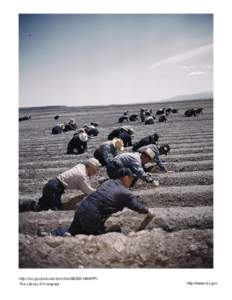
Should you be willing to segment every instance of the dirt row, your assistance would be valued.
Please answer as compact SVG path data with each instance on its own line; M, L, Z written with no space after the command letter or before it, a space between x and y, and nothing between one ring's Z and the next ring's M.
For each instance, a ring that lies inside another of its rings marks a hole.
M147 227L148 231L154 228L161 228L168 232L194 228L197 229L213 228L213 210L211 206L203 206L201 207L158 207L152 209L156 217L151 221ZM33 212L26 212L21 214L19 225L19 232L22 233L36 236L39 228L43 228L45 224L48 232L53 230L60 226L65 228L70 226L74 215L74 211L65 211L55 212L48 211L46 212L41 212L37 213ZM133 231L136 231L144 218L144 214L138 214L127 209L124 209L123 212L118 212L108 219L106 223L106 227L109 227L115 224L120 224L123 233L128 234Z
M169 169L176 172L198 171L203 171L212 170L213 168L212 161L210 160L203 161L204 160L197 162L196 161L184 162L166 163L165 166ZM54 177L55 174L59 174L67 170L67 167L61 168L62 167L56 168L48 168L46 169L42 168L42 169L37 167L36 169L32 167L33 168L23 169L19 170L19 178L31 178L32 174L36 175L38 179L43 178L46 176L50 177Z
M139 197L139 201L143 203L149 207L181 207L190 206L188 207L208 206L213 204L213 190L212 185L193 185L191 186L161 186L155 189L141 189L132 191L134 194ZM41 190L37 190L26 193L25 192L19 195L19 200L33 200L37 201L41 196L42 188ZM65 192L66 193L62 196L62 200L65 204L69 199L72 199L81 194L75 191Z
M197 142L201 142L205 140L208 141L212 141L212 135L208 134L210 135L206 135L192 136L188 135L187 137L180 136L180 137L173 136L169 137L165 135L164 137L160 137L159 140L159 144L164 143L168 143L179 144L185 142L185 143L192 142L196 143ZM21 144L20 147L21 150L27 150L28 148L33 149L35 148L39 150L39 149L43 147L41 145L41 141L36 142L38 143L30 144ZM60 147L63 142L63 138L62 140L54 141L46 141L46 146L53 147L56 145ZM98 142L99 138L100 137L97 137L89 139L89 143L95 144ZM133 139L133 143L139 140L145 136L137 134L136 133L136 138ZM73 134L68 136L69 140L73 135L76 132L73 132ZM67 137L65 137L66 141ZM105 139L107 140L107 136Z
M161 229L154 229L150 231L142 231L138 233L131 232L128 236L118 233L110 233L99 236L89 236L81 235L74 237L68 237L64 238L58 237L52 237L36 238L29 235L20 234L19 239L19 254L20 258L19 263L19 268L178 268L212 268L213 264L213 233L211 229L197 230L193 229L187 230L183 230L171 233L167 233Z
M213 160L213 153L195 153L191 154L183 154L181 155L177 154L169 155L164 157L163 161L168 162L187 162L196 161ZM31 167L47 168L60 167L64 167L69 168L73 167L73 166L76 161L69 159L70 160L64 159L66 160L61 160L59 161L55 160L51 161L51 160L46 161L34 162L30 162L20 163L20 168L21 170L30 168Z
M212 101L194 101L173 104L172 107L181 107L180 115L170 115L170 122L163 124L156 122L154 126L142 126L141 123L131 124L135 130L134 141L155 132L160 133L160 144L168 142L171 146L171 152L167 157L163 156L166 165L173 173L159 173L153 176L160 180L160 186L156 188L149 184L139 181L137 186L131 190L142 203L153 210L155 216L146 229L140 232L136 232L145 215L126 209L111 216L106 223L106 227L116 224L121 225L122 233L110 233L98 236L77 235L76 237L47 237L41 238L36 236L38 228L43 228L49 231L59 226L69 226L74 214L74 209L59 212L49 211L20 213L19 220L19 266L25 268L115 268L213 268L213 113ZM50 117L51 113L39 114L29 122L20 125L19 164L19 200L29 199L38 200L41 195L43 185L51 178L91 156L97 145L105 140L110 131L120 125L117 123L118 113L124 110L135 111L139 106L129 107L124 108L114 107L108 108L104 111L98 110L96 115L91 108L87 115L84 110L71 109L65 108L63 115L67 118L74 117L78 124L88 123L90 118L98 117L100 121L100 132L99 136L89 141L88 153L76 156L65 154L67 144L74 132L52 137L50 130L53 123ZM204 113L196 118L185 118L182 114L185 109L198 106L204 108ZM62 197L64 205L81 193L74 191L68 191ZM98 187L100 179L106 176L105 168L101 168L99 175L91 179L92 186ZM166 106L162 104L155 104L152 108ZM126 150L131 151L130 147Z
M173 186L184 186L189 185L187 186L198 185L212 185L213 183L213 172L211 171L197 171L193 172L185 172L170 174L160 174L155 177L160 180L160 186L166 186L164 187ZM22 193L35 193L42 190L43 185L45 184L47 180L46 178L42 178L42 176L39 180L38 177L33 174L37 179L36 180L36 181L32 179L26 180L24 179L19 181L20 185L19 186L19 191ZM148 189L153 187L152 186L148 184L144 183L137 188L139 189L144 188ZM98 181L93 181L92 179L93 186L95 186L99 185Z

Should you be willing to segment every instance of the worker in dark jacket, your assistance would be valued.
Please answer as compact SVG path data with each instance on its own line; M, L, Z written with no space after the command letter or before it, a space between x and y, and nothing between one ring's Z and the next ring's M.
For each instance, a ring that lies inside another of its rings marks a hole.
M153 160L154 161L147 164L144 166L144 170L147 172L156 172L157 170L156 165L158 166L160 171L167 172L171 172L169 171L168 171L160 157L160 155L167 155L170 151L171 148L170 147L168 144L164 144L158 147L156 144L151 144L142 147L138 149L138 152L141 152L148 148L149 148L153 151L155 155ZM153 162L154 162L156 163L154 164Z
M156 133L152 134L154 135L150 135L148 136L143 138L137 142L133 144L133 148L132 149L133 151L137 151L140 148L147 145L152 144L156 144L159 139L159 135Z
M114 157L120 152L124 150L123 142L121 139L115 138L111 141L107 141L102 144L95 150L94 155L94 156L101 164L103 166L107 165L111 160L111 155Z
M58 124L52 128L52 134L61 134L63 132L64 128L64 124Z
M75 119L70 119L68 123L65 123L65 125L64 132L71 131L73 130L74 132L77 128L77 125L74 120Z
M145 126L146 125L150 125L154 124L154 120L153 116L147 116L144 121Z
M123 168L119 170L119 179L115 180L108 180L103 183L97 190L97 191L86 197L80 204L75 213L74 218L67 232L72 235L80 234L95 235L103 234L107 232L104 224L107 219L114 213L121 211L126 207L139 213L148 214L153 214L142 203L138 202L136 196L131 193L128 189L131 185L133 181L133 173L129 170L131 169ZM61 230L59 229L52 232L53 235L65 235L66 230Z
M145 120L145 110L143 107L140 111L140 116L141 122L144 122Z
M123 126L121 127L122 131L119 133L118 138L121 138L119 139L123 140L124 147L128 147L132 146L132 138L134 133L134 129L130 126Z
M151 183L155 185L153 186L158 186L159 184L158 180L154 180L151 175L148 174L144 171L143 166L148 163L153 161L153 160L155 156L154 152L149 148L142 150L141 153L135 152L137 153L128 153L130 152L120 154L118 155L113 159L111 161L107 166L107 173L110 179L117 179L119 175L118 174L118 170L121 168L128 168L133 172L131 173L135 174L134 179L133 186L137 180L140 179L148 183Z
M97 136L99 134L99 130L93 125L84 125L83 127L88 135L89 136Z
M72 139L69 141L67 149L67 154L81 154L87 151L87 146L88 136L84 129L80 129L79 132L75 133Z
M111 140L116 137L122 139L124 144L124 147L127 147L132 146L132 136L134 132L133 128L129 126L123 126L120 128L118 128L112 131L108 136L108 140Z

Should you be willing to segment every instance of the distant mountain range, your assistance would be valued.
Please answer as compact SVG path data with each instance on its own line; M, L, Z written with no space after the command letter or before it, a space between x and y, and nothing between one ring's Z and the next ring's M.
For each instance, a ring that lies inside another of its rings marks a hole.
M205 92L193 94L190 94L180 95L166 99L161 100L163 101L176 101L193 100L209 99L213 98L213 92L209 91Z
M180 95L173 97L165 99L160 99L156 101L151 101L153 100L143 102L125 103L114 104L110 104L110 106L114 106L121 105L121 106L126 105L135 105L152 103L156 102L157 103L165 102L180 101L197 100L212 99L213 97L213 92L208 91L208 92L197 93L195 94L190 94ZM63 108L63 109L73 107L71 106L61 106L57 105L59 106L49 106L29 107L21 107L19 108L19 112L23 113L27 113L29 111L45 110L49 110L53 111L54 109ZM102 105L89 105L90 107L93 106L98 106L103 107L109 105L105 105L101 104ZM84 107L86 106L82 106L82 108Z

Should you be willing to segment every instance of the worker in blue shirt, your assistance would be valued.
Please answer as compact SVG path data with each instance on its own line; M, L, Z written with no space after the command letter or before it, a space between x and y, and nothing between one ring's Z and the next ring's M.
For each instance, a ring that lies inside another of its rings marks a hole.
M156 144L151 144L142 147L138 149L138 152L142 152L146 149L148 148L152 150L154 153L155 154L154 157L153 161L144 166L144 170L147 172L151 172L155 171L156 168L154 168L155 166L156 165L159 167L160 171L166 172L170 172L172 171L168 171L164 164L164 163L160 157L160 155L167 155L170 151L171 148L170 147L168 144L164 144L158 147ZM155 162L155 165L152 163Z
M106 181L93 193L87 196L80 204L75 213L73 221L68 229L63 228L59 228L52 231L50 234L64 236L71 235L73 236L78 234L97 235L112 231L121 231L113 229L106 230L104 223L112 214L122 210L126 207L139 213L144 214L152 215L151 211L136 199L138 198L128 190L130 188L133 181L134 175L129 168L121 168L118 172L118 179L114 180L111 179Z
M111 141L107 141L102 144L96 149L94 153L94 157L100 162L102 166L106 166L111 160L114 157L120 152L122 152L124 149L123 141L122 140L118 138L115 138Z
M141 153L137 152L133 153L128 152L124 153L118 155L108 163L107 168L107 173L110 179L117 179L118 177L118 170L123 167L128 168L135 174L136 178L134 178L134 180L133 185L139 179L140 179L148 183L151 183L155 185L153 186L158 186L159 184L158 180L154 180L151 175L145 172L143 168L144 165L150 162L152 162L155 156L154 152L149 148L142 150Z

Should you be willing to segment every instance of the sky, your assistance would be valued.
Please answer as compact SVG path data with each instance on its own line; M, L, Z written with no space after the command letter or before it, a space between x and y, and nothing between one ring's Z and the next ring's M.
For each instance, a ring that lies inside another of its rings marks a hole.
M58 105L80 106L87 105L100 105L158 101L185 94L193 94L208 91L213 91L213 15L209 14L86 14L20 14L19 19L19 107Z

